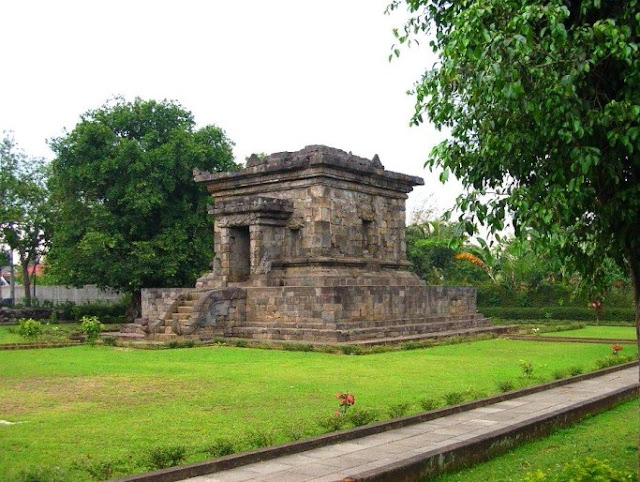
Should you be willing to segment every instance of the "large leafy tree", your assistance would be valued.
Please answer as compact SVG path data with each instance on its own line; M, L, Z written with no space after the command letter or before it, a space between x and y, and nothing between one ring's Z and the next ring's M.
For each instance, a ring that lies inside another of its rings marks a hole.
M50 225L50 207L46 183L47 167L43 159L28 156L18 147L12 135L8 132L0 142L0 243L8 245L12 255L17 251L21 267L25 301L27 305L31 305L31 284L32 278L28 265L39 261L46 252L49 245L51 232Z
M636 0L551 0L545 3L528 0L398 0L389 5L392 11L405 2L411 15L407 24L395 33L401 43L411 43L426 35L439 58L415 86L416 110L412 121L417 124L427 120L450 131L449 138L434 149L426 165L442 167L442 178L453 172L469 190L457 202L466 214L469 228L478 220L500 230L510 218L518 235L525 227L541 241L551 241L574 267L597 282L603 260L612 259L630 272L634 288L637 326L640 334L640 3Z
M210 125L196 130L192 114L174 102L136 99L132 102L116 99L98 109L87 112L71 132L52 141L52 147L57 156L52 163L51 188L57 211L52 247L48 260L54 275L59 281L72 285L93 284L131 293L135 312L139 311L139 294L142 287L189 286L207 269L212 257L212 220L208 217L206 205L208 197L204 188L193 181L192 170L222 171L237 168L232 156L232 143L221 129Z

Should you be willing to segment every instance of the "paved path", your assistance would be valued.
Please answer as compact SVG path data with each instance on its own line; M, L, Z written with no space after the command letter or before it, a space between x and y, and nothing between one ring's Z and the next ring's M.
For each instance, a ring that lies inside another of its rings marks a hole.
M484 434L490 434L537 417L573 406L621 388L638 385L638 366L594 378L451 415L382 433L253 464L189 479L194 482L233 481L337 481L383 467L402 462L428 452L466 441Z

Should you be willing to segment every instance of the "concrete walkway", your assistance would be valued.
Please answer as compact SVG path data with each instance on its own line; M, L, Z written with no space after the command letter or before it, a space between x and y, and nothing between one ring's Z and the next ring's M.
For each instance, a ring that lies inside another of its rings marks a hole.
M638 365L581 381L424 422L352 440L193 478L187 480L200 482L209 481L296 481L385 480L415 480L419 475L430 473L429 466L448 465L447 459L463 459L464 451L468 451L466 460L479 460L499 452L494 447L501 444L505 449L505 440L520 441L545 432L538 429L545 424L561 424L568 421L567 413L575 413L588 405L592 408L599 403L601 409L608 405L599 402L611 395L624 392L629 398L629 391L638 385ZM593 408L582 414L598 411Z

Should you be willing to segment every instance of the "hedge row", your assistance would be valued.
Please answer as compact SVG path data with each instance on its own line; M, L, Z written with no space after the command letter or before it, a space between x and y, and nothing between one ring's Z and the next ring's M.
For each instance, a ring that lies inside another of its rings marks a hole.
M125 320L125 313L127 308L127 304L122 302L118 303L100 303L76 304L69 302L57 305L56 309L61 320L77 321L81 320L84 316L95 316L103 323L123 323Z
M558 306L554 307L507 307L486 306L482 307L478 307L478 311L488 317L495 317L503 319L524 320L542 320L547 319L595 322L595 317L594 310L587 307ZM635 314L633 308L605 307L600 320L604 322L610 321L635 323Z
M504 284L488 283L483 283L476 286L478 305L482 306L501 307L507 306L518 307L538 307L545 308L549 306L567 306L586 307L591 300L585 292L578 296L573 286L558 284L541 283L534 287L513 288ZM609 306L632 306L633 302L632 291L630 287L613 288L605 297L605 304Z
M79 321L85 316L96 316L102 323L111 324L117 324L124 323L126 310L128 305L122 302L118 303L90 303L77 305L71 302L64 302L53 307L50 303L46 306L30 307L8 308L0 307L0 323L15 323L22 318L32 318L36 320L52 320L52 311L56 310L56 321Z

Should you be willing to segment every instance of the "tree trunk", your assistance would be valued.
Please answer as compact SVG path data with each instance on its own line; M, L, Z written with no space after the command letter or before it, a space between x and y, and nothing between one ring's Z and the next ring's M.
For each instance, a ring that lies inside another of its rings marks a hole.
M28 267L27 263L22 262L22 272L25 301L25 305L29 307L31 306L31 281L29 276Z
M639 349L640 351L640 258L635 254L630 252L628 257L630 268L630 275L633 283L634 301L636 332L637 340Z
M627 257L630 269L630 275L633 283L634 301L636 332L638 348L640 354L640 259L633 249L629 249L627 252ZM640 452L638 455L638 472L640 475ZM640 436L639 434L638 445L640 447ZM640 373L639 375L639 382L640 380ZM640 387L639 389L639 396L640 394Z
M135 319L141 316L141 290L136 290L131 293L131 301L129 306L126 311L126 316L127 322L133 323Z

